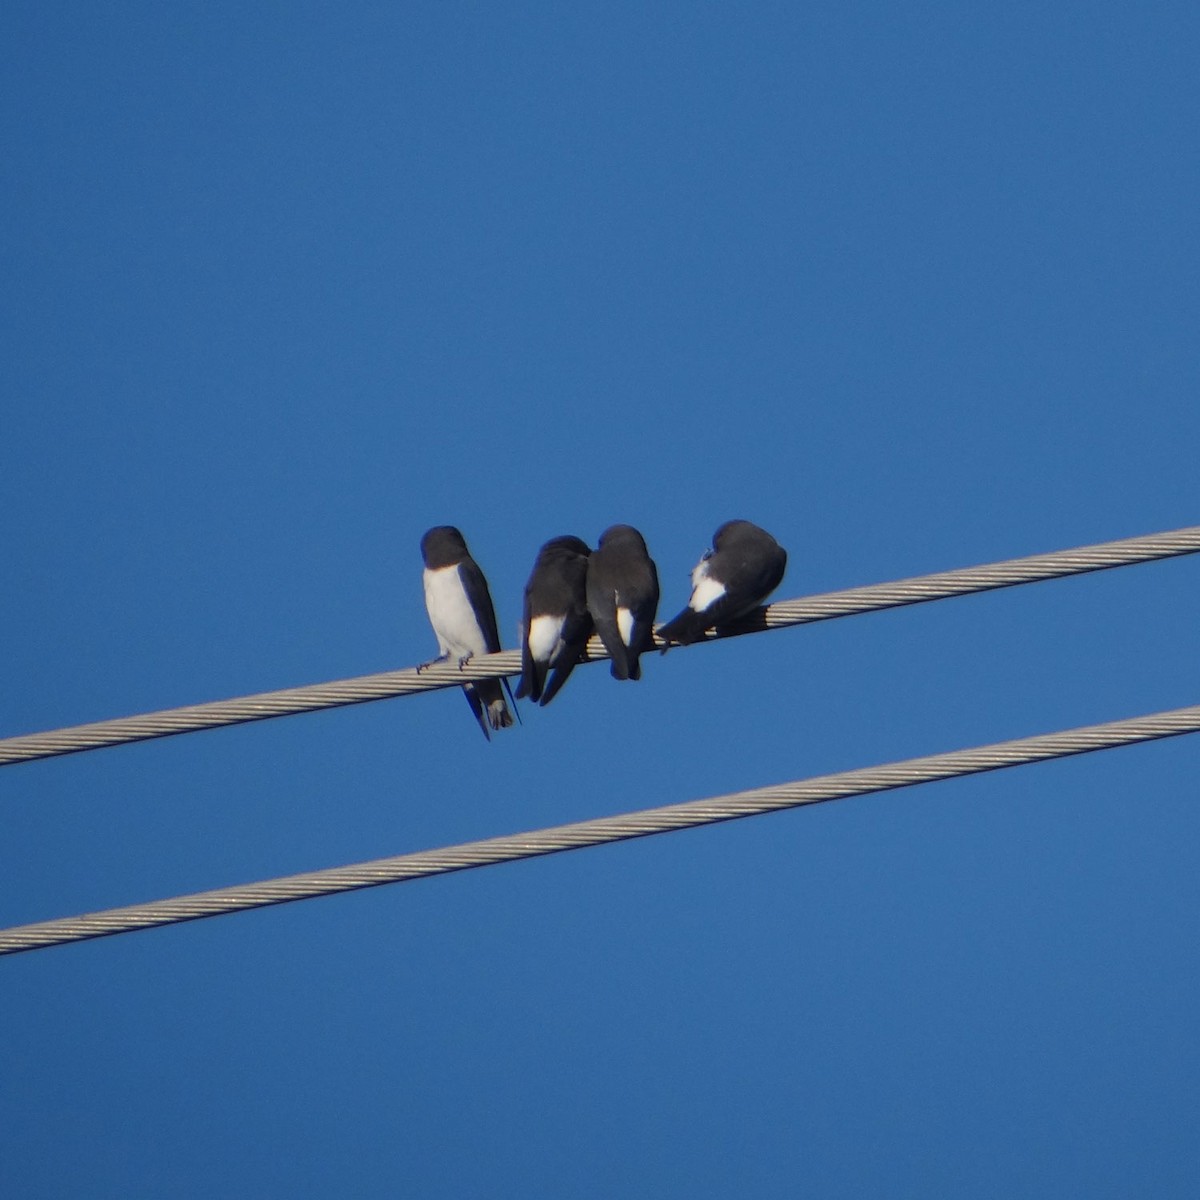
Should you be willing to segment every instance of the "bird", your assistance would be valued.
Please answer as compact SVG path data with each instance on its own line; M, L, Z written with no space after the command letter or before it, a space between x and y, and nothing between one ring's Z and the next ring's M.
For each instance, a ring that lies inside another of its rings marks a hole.
M641 679L640 654L653 648L653 624L659 600L659 585L656 568L640 532L629 525L617 524L605 530L589 560L586 585L587 605L598 633L611 657L611 674L618 680Z
M585 542L573 535L552 538L541 547L525 590L521 631L522 653L522 676L515 695L519 698L527 697L544 707L554 698L584 654L586 643L593 630L593 621L587 607L586 581L590 551Z
M786 568L787 553L768 532L745 520L732 520L719 527L713 537L713 548L705 553L692 572L693 590L687 607L659 629L659 636L666 643L688 644L699 640L707 630L722 627L756 608L781 582Z
M419 670L456 656L460 670L476 655L498 652L501 648L493 603L485 576L471 555L461 532L454 526L437 526L425 532L420 543L424 566L423 580L426 608L441 651L440 657L420 666ZM513 726L513 716L505 700L507 680L487 679L464 684L462 689L485 737L491 741L491 731Z

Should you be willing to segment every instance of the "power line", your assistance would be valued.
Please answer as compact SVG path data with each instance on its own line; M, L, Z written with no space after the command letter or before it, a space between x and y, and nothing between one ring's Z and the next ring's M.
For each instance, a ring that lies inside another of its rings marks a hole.
M1165 712L833 774L731 794L370 861L362 863L21 926L0 929L0 954L7 954L397 882L690 828L811 804L1200 731L1199 705Z
M212 702L0 739L0 766L125 743L442 689L473 680L520 674L520 653L512 650L474 658L464 671L451 664L433 666L421 671L409 668ZM802 624L1200 552L1200 525L1154 534L783 601L751 615L722 637ZM608 658L601 642L595 637L588 644L589 661Z

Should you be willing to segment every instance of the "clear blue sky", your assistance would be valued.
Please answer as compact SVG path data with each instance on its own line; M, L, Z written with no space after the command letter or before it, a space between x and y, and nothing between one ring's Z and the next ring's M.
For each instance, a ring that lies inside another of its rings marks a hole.
M689 570L723 519L755 519L790 550L785 597L1198 523L1200 12L1187 3L600 5L15 3L0 10L4 303L0 445L2 735L410 665L436 652L422 606L418 538L430 524L459 524L490 579L507 645L535 550L550 536L637 524L659 563L667 617L686 601ZM0 1193L16 1198L266 1197L1193 1196L1200 1192L1196 740L1180 740L549 859L19 956L0 962ZM16 924L1200 702L1196 609L1200 562L1188 559L788 631L654 658L636 686L581 669L553 705L486 745L460 696L447 692L4 769L0 922Z

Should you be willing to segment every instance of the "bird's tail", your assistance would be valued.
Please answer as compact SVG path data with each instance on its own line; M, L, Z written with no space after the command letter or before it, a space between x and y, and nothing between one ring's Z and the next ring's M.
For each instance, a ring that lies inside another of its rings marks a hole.
M566 682L578 660L573 658L568 658L565 662L557 666L550 672L547 684L541 695L540 704L545 707L550 702Z
M604 639L611 658L611 675L618 680L636 679L636 652L632 652L620 638L619 633L615 638Z
M474 683L463 685L462 691L467 700L473 715L486 739L490 742L491 738L488 721L484 714L484 707Z
M628 651L629 678L636 681L641 679L640 655L652 650L655 644L652 620L636 623L633 633L632 641Z
M514 720L506 702L500 678L491 680L480 681L475 684L488 723L493 731L510 727L514 724Z
M529 651L527 647L523 647L522 674L515 694L517 699L528 698L537 703L541 697L546 675L546 664L537 662Z
M675 643L685 645L700 640L708 626L705 615L689 607L658 629L658 636L667 644Z

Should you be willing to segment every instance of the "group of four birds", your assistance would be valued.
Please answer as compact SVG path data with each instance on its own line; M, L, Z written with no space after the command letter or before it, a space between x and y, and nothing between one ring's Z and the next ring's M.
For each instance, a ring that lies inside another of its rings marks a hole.
M628 525L613 525L602 534L595 552L575 536L555 537L541 547L525 590L521 625L522 675L515 695L545 706L558 693L577 663L584 659L586 644L594 629L611 657L613 676L620 680L640 678L640 655L653 648L659 586L656 568L640 532ZM752 611L782 581L787 554L770 534L746 520L725 522L715 533L712 547L692 571L692 595L686 607L657 631L664 644L688 644ZM474 656L501 650L493 604L485 578L457 527L438 525L421 538L426 606L441 652L428 666L456 658L461 668ZM473 680L462 687L484 735L512 725L514 719L505 699L506 679Z

